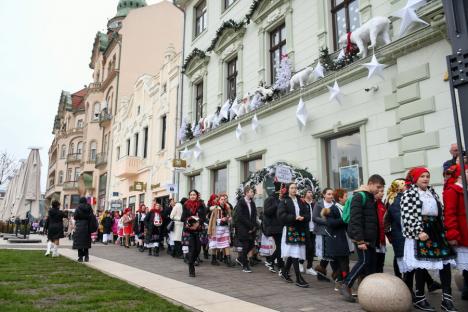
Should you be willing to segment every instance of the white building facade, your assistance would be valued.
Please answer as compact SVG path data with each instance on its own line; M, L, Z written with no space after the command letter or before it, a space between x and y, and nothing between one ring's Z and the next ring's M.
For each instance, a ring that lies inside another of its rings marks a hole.
M185 27L183 92L180 115L192 123L212 114L230 98L246 99L246 94L252 94L260 84L271 86L275 80L275 69L281 56L287 54L294 72L316 65L321 48L328 47L333 58L338 54L338 38L376 16L389 17L392 22L390 44L378 46L374 51L378 61L386 65L383 72L384 80L377 77L367 78L368 70L361 64L370 62L373 52L371 48L367 59L359 59L338 70L325 72L325 77L310 81L303 89L286 93L254 110L204 133L196 138L179 143L177 151L193 150L198 140L202 150L201 157L190 159L188 168L179 178L180 197L186 196L190 189L197 188L206 199L212 193L226 192L233 198L237 189L250 173L279 161L284 161L297 167L308 168L319 181L321 186L344 187L363 183L374 173L381 174L389 184L392 179L405 176L407 169L424 164L432 171L432 184L442 185L442 163L449 158L449 145L455 141L455 137L445 56L452 52L447 40L442 1L432 0L416 11L429 25L416 24L402 37L397 37L401 21L389 16L407 4L405 0L324 0L310 1L288 0L249 0L195 1L175 1L186 13ZM302 97L308 112L307 126L299 128L295 111ZM341 104L330 100L327 86L332 86L336 80L341 88L343 99ZM257 131L251 130L251 121L255 114L261 124ZM235 133L239 123L243 129L242 139L238 140ZM351 174L352 182L345 180ZM241 25L247 19L251 22Z

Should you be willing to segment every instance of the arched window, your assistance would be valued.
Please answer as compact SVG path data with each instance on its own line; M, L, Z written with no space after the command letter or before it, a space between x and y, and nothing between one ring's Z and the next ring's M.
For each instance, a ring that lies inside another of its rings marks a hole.
M90 143L90 151L89 158L91 161L95 161L96 160L97 150L97 143L94 141Z
M64 143L61 147L61 151L60 156L61 159L65 159L66 157L66 146Z
M100 119L99 118L100 112L100 103L98 102L96 102L93 107L93 118L91 119L96 120Z
M77 145L77 149L76 153L78 154L82 154L83 152L83 142L79 142Z
M64 176L63 171L59 171L58 178L58 183L59 185L63 184L63 180Z

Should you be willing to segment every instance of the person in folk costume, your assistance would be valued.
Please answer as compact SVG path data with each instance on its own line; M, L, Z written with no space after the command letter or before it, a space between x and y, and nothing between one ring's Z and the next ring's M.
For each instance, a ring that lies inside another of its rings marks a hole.
M176 257L178 258L182 257L182 234L184 226L183 222L181 221L183 210L183 206L182 202L186 203L184 202L188 199L183 198L180 202L176 203L173 208L170 215L170 219L174 222L174 226L172 232L172 239L174 243L174 247L172 253L172 257Z
M152 255L158 257L159 255L159 250L160 250L159 246L161 231L162 223L163 225L162 210L160 204L156 202L153 202L153 205L150 210L146 215L144 220L145 228L145 244L149 251L148 255L150 256Z
M210 207L210 216L208 228L208 233L210 240L209 246L211 250L217 250L221 253L226 256L226 265L229 267L234 267L235 265L231 259L230 250L230 229L229 225L232 219L232 216L230 208L225 201L227 197L220 195L218 201L216 205ZM219 265L219 263L216 258L216 254L212 252L212 264Z
M182 236L183 244L188 247L188 258L187 260L189 268L189 277L195 277L195 265L199 265L195 262L199 261L199 256L201 249L201 244L200 235L203 230L203 225L206 219L206 208L204 203L200 198L200 193L196 190L191 190L189 193L189 199L184 203L181 221L184 222L184 230Z
M142 203L141 203L137 211L136 215L134 219L133 230L138 240L137 244L139 252L144 252L145 249L144 244L144 221L146 214L146 206Z
M115 211L111 214L113 214L113 222L112 229L113 237L113 241L117 244L118 241L118 237L119 227L120 216L118 211Z
M403 230L403 234L405 241L403 261L407 267L415 270L416 289L413 304L415 308L425 311L436 311L426 299L425 294L426 273L423 269L430 270L439 270L439 274L443 291L441 307L443 311L457 311L453 303L451 292L451 264L455 265L455 260L456 255L452 247L447 240L443 220L443 207L436 192L430 185L430 174L427 168L419 167L410 170L407 179L410 184L403 194L401 201L401 206Z
M109 214L109 211L104 211L103 216L103 217L101 220L101 224L103 228L103 243L108 246L108 242L111 241L112 241L112 230L113 222L112 218Z
M385 265L386 243L385 232L384 221L384 217L387 209L383 201L384 196L385 192L382 188L379 193L375 195L376 205L379 224L379 233L378 231L379 238L378 242L376 246L376 264L375 273L383 273L384 263Z
M173 231L169 231L168 227L171 221L170 215L176 202L174 198L170 198L169 201L168 205L163 209L163 225L164 237L166 237L166 241L168 246L167 250L167 254L171 255L173 254L174 246L174 242L172 238L173 238L171 232Z
M464 196L460 164L451 167L445 172L449 177L447 180L443 195L444 201L444 224L446 228L447 241L454 247L457 253L456 264L458 270L463 273L464 283L462 291L462 300L468 300L468 229L466 212L464 200ZM468 176L468 170L464 173Z
M326 221L321 215L322 209L331 207L334 205L333 196L333 189L329 188L325 188L322 192L323 199L318 200L313 210L312 220L314 223L314 230L316 238L316 256L321 260L319 264L314 268L317 273L317 279L320 281L325 281L330 282L330 280L327 276L327 267L329 263L326 256L327 252L324 237L328 234L326 230L327 226Z
M210 224L208 224L207 232L209 244L208 245L211 252L212 258L211 264L214 265L219 265L219 262L217 260L217 253L218 251L215 246L216 246L216 236L212 235L216 233L215 232L216 223L212 224L210 229ZM206 217L209 222L211 221L211 216L214 209L218 206L219 196L216 194L212 194L207 202L207 212Z
M346 277L349 272L349 257L351 250L350 245L350 241L347 235L347 224L342 220L343 209L348 197L347 190L343 189L336 189L333 193L335 204L329 208L322 209L321 215L326 219L327 227L327 231L330 235L325 236L324 240L325 240L328 250L328 255L332 258L336 268L333 273L332 276L335 281L335 291L338 291L341 286L342 282Z
M47 225L47 240L48 238L47 250L45 256L49 256L52 252L52 257L59 257L58 248L60 239L65 237L64 234L63 219L66 219L68 217L66 212L69 210L60 210L60 202L53 200L51 206L48 212L48 215L46 223Z
M296 285L305 288L309 287L309 285L302 277L299 267L299 260L306 260L306 234L308 230L308 224L311 218L310 211L297 194L297 187L296 183L292 183L287 186L288 193L280 203L278 209L278 216L283 225L283 230L281 242L281 255L283 258L287 258L281 277L286 281L291 283L292 281L289 275L290 268L293 266L296 277Z
M275 191L266 198L264 202L264 208L263 221L262 228L265 236L269 236L273 238L275 243L276 248L272 255L266 258L265 265L273 274L277 272L280 274L282 269L284 266L284 262L281 256L281 240L283 228L283 224L278 217L278 207L284 195L283 190L286 192L286 190L281 182L274 182ZM275 268L275 260L276 261L277 271Z
M89 260L89 250L91 247L91 234L89 233L89 229L91 218L96 218L93 212L91 205L88 204L86 198L82 197L79 201L79 205L74 214L74 218L76 222L76 227L73 239L73 249L78 249L78 263L83 261L88 262Z
M126 208L122 217L123 228L123 232L125 240L125 245L124 243L125 248L129 248L130 238L131 233L132 235L133 229L133 223L134 217L132 213L131 208Z
M118 230L118 239L116 242L116 244L120 244L120 246L124 246L124 231L123 216L123 212L121 211L119 211Z

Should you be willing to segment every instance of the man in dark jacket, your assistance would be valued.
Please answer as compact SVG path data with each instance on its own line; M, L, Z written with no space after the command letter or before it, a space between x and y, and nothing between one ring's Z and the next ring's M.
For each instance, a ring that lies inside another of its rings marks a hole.
M247 254L254 247L254 243L257 226L257 213L255 204L253 200L254 192L250 186L246 186L244 189L244 197L237 202L235 209L235 223L237 237L242 248L242 252L240 254L240 259L235 260L243 266L243 272L250 273L252 272L250 268Z
M348 228L348 235L353 241L355 245L358 257L358 261L343 282L340 292L347 301L354 302L355 300L351 293L351 289L357 277L362 274L367 275L372 274L375 269L375 249L379 236L379 224L376 206L374 196L384 189L385 183L384 179L379 175L373 175L368 179L368 184L353 195L350 208L350 218ZM362 192L365 194L366 198L363 198Z
M85 262L89 262L89 250L91 247L91 234L90 223L93 222L92 218L96 218L93 212L92 208L87 202L86 198L82 197L79 201L79 205L74 214L75 224L75 230L73 238L73 249L78 249L78 261L82 262L84 257Z
M281 183L275 181L275 191L266 199L264 203L263 224L263 232L265 236L269 236L273 237L276 247L274 253L270 256L266 258L265 264L271 272L276 273L274 266L276 259L278 270L279 271L283 268L284 264L283 259L281 256L281 240L283 228L283 225L278 218L277 212L281 197Z

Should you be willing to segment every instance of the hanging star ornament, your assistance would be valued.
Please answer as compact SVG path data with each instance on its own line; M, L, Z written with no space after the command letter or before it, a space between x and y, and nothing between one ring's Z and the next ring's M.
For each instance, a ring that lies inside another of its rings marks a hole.
M260 126L257 115L255 114L253 118L252 119L251 126L253 131L257 132L257 130L259 127Z
M236 129L235 133L237 140L241 140L243 134L243 130L240 123L238 123L238 127Z
M325 68L321 65L320 61L319 61L316 66L313 72L315 79L322 78L324 77L324 72Z
M385 65L379 63L375 55L376 54L374 54L370 63L361 64L368 69L368 78L369 80L372 76L376 75L385 80L384 76L383 75L383 71L385 67Z
M423 20L419 18L415 11L421 7L426 4L426 0L408 0L407 4L401 9L394 13L393 16L401 19L400 24L399 37L402 37L408 30L413 23L420 23L426 25L430 25Z
M192 153L186 146L184 150L180 152L180 155L181 159L186 160L190 159Z
M308 115L308 113L304 102L302 98L300 98L300 101L299 101L296 113L296 117L299 123L300 128L301 127L305 127L307 123Z
M201 148L200 142L198 140L194 148L193 149L193 154L196 160L198 160L200 157L203 151Z
M336 80L335 81L333 87L327 86L328 90L329 88L330 96L329 101L332 102L330 101L336 100L341 106L342 102L343 95L339 86Z

